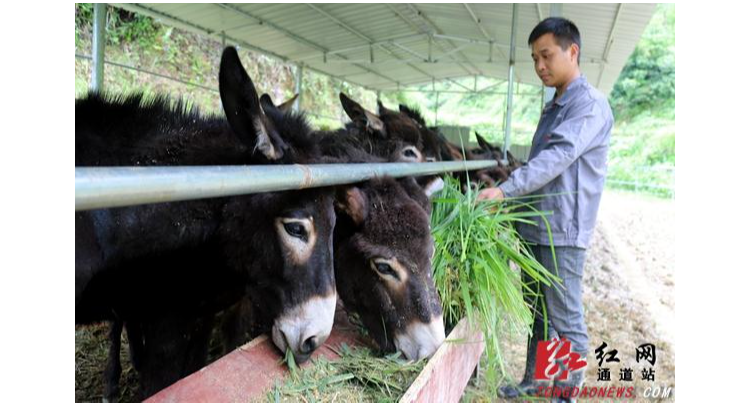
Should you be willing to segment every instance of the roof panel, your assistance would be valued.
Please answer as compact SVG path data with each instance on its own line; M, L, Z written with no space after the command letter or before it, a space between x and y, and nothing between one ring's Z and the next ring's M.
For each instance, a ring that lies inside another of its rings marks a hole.
M400 86L471 75L480 72L488 76L503 78L507 73L508 56L512 15L512 4L376 4L354 4L123 4L117 6L160 18L162 22L217 37L217 33L226 30L228 39L245 42L260 50L293 63L302 63L318 71L375 89L390 89ZM654 12L655 4L563 4L563 16L574 21L582 32L583 48L582 70L604 93L608 93ZM550 4L518 4L518 17L516 78L526 83L538 85L539 81L528 58L527 35L540 20L549 14ZM452 38L430 41L431 34L442 34ZM614 38L607 56L605 52L610 32ZM488 62L490 55L490 41L493 41L492 64ZM374 63L370 63L370 43L373 47ZM422 61L430 54L435 64ZM387 40L406 36L412 36L406 40ZM328 63L323 61L325 52Z

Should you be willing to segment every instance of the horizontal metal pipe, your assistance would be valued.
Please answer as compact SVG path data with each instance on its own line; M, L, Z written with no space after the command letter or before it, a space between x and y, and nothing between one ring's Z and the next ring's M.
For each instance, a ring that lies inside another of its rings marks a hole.
M147 167L75 167L75 211L154 203L167 202L275 191L291 190L354 183L381 176L401 177L433 174L453 171L474 170L496 166L497 162L493 160L419 163L338 164L292 165Z

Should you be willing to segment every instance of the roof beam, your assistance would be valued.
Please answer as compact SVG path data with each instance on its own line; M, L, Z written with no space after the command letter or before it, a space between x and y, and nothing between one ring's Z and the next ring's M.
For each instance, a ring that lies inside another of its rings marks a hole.
M393 42L392 45L393 45L407 53L420 59L423 61L427 62L429 58L426 56L419 53L404 45L400 44L396 42Z
M325 47L321 45L301 37L289 30L279 26L271 22L258 17L233 5L227 4L215 4L219 7L242 15L257 21L261 25L269 27L286 35L296 41L326 54L329 50ZM397 81L383 74L358 63L351 63L352 65L365 71L397 84ZM345 56L336 54L335 56L346 61L349 59Z
M430 30L424 29L416 24L407 17L403 15L403 13L397 9L391 4L386 4L387 7L402 20L413 28L422 33L427 35L432 38L435 38L436 30L434 29ZM476 72L472 72L463 65L463 63L459 63L462 69L469 75L474 75ZM438 45L444 53L447 52L440 43L436 43L437 47ZM475 69L482 74L484 73L479 69L474 66ZM431 59L431 52L428 58ZM453 56L451 59L456 60ZM429 42L432 44L434 41Z
M415 14L417 18L426 23L431 27L434 33L439 34L443 34L437 25L428 18L415 4L407 3L406 6ZM484 72L470 61L462 52L458 52L459 56L471 67L476 71L472 72L464 68L469 75L473 75L477 73L484 75ZM450 40L447 42L454 48L458 47ZM441 48L442 50L442 45L438 44ZM446 52L444 48L442 52Z
M402 83L399 87L393 89L389 88L386 90L391 91L404 90L410 90L403 87L406 86L423 85L426 84L433 83L432 80L419 79L410 82L406 82ZM478 93L487 94L496 94L496 92L491 92L485 91L496 86L502 84L507 83L507 77L491 76L485 76L483 77L491 78L499 80L499 82L495 84L489 86L476 92ZM467 77L464 75L457 75L455 76L448 77L441 79L439 79L438 82L450 81ZM436 90L434 91L447 92L474 93L474 89L467 89L470 91L460 91L450 90L444 89L446 90ZM497 94L502 94L506 94L506 92L498 93ZM422 91L425 92L432 92L431 91ZM459 83L453 82L457 84Z
M610 52L612 45L614 41L614 36L618 21L619 21L624 5L623 3L619 3L617 9L615 17L613 21L607 41L604 53L603 52L602 60L606 63L608 60L608 56Z
M334 22L339 26L364 40L372 46L377 42L370 38L321 8L313 4L307 3L308 6L322 15ZM387 48L382 43L378 43L376 46L388 54L397 59L401 60L403 59ZM421 74L434 78L431 74L407 62L408 66Z
M420 39L426 35L420 34L411 34L404 36L398 36L391 38L373 42L372 44L367 44L359 45L333 50L328 51L327 55L332 55L365 49L375 46L383 44L388 44L393 43L399 41L408 41L414 39ZM296 61L302 61L322 56L318 53L309 55L295 58Z
M602 62L600 65L600 69L599 76L597 82L597 88L600 86L603 75L603 73L608 62L608 58L612 45L614 41L614 36L618 21L619 21L624 4L619 2L617 9L610 31L605 47L602 57Z
M473 93L476 92L472 89L458 82L453 79L447 78L449 79L444 79L464 89L469 92Z
M502 48L498 46L497 42L485 29L481 24L481 20L475 13L471 7L468 3L462 3L479 30L483 35L490 43L494 47L498 50L503 58L508 57L504 53ZM516 79L521 80L516 73Z
M162 20L174 25L192 32L202 34L219 41L222 41L222 33L183 20L140 4L126 3L123 4L115 3L111 5ZM226 40L246 48L269 56L286 63L292 62L286 57L250 44L243 40L225 34ZM309 68L313 71L320 74L342 80L341 77L317 69Z

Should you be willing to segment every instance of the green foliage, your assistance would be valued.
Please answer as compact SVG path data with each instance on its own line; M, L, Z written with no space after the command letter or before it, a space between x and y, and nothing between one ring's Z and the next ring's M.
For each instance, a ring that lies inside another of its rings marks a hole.
M673 196L675 156L675 52L675 4L659 4L639 43L626 64L610 96L610 102L616 118L609 154L608 186L639 191L659 196Z
M106 28L107 46L136 42L143 47L147 47L153 44L163 27L155 22L149 17L139 14L132 13L125 10L110 6L107 6L107 15ZM76 3L76 45L79 45L79 37L84 36L89 36L93 22L93 4L89 3Z
M659 4L651 21L646 28L640 41L622 71L611 93L610 102L618 120L626 120L631 119L646 111L669 118L674 118L675 80L675 4Z
M675 145L675 127L674 120L642 114L637 119L631 122L620 123L614 130L610 146L607 179L609 186L624 189L635 190L655 195L668 197L673 195L669 187L674 187Z
M443 304L445 322L450 326L455 325L462 317L468 317L470 324L480 328L484 334L486 346L486 376L489 387L495 387L503 373L502 337L510 332L529 333L534 314L525 297L529 299L539 296L539 283L549 285L558 278L537 262L515 230L514 224L519 222L532 223L531 219L548 213L535 211L529 203L513 199L507 199L500 203L476 200L477 191L471 190L464 195L457 180L446 176L446 185L439 198L435 200L431 219L436 251L433 260L434 279ZM531 285L523 283L522 273L528 275L532 281Z
M77 48L80 44L80 38L83 33L81 32L84 28L89 27L93 18L93 5L90 3L75 3L75 43Z
M144 15L131 13L122 9L110 8L108 15L107 27L108 37L108 45L117 45L120 41L131 42L136 42L143 48L153 45L159 33L163 26L157 26L155 22L150 18Z

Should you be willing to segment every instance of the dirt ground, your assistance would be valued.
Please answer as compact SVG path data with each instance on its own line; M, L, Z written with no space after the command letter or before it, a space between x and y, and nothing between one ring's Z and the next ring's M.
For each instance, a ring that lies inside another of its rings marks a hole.
M102 402L103 388L103 374L109 348L108 333L109 328L105 323L88 326L76 326L75 331L75 402ZM139 401L137 374L128 360L127 344L123 344L121 350L122 376L120 382L120 402L132 402Z
M587 254L584 277L584 307L590 342L585 385L593 387L619 387L634 386L634 397L626 399L581 399L580 402L674 402L675 393L674 340L674 291L675 286L674 249L675 233L674 200L653 198L629 193L608 190L603 199L596 230ZM509 340L505 357L511 381L519 382L524 372L526 339L520 335ZM654 367L654 381L642 381L641 374L644 362L636 363L635 348L645 342L656 345L656 363ZM603 342L607 343L606 351L617 349L620 363L610 363L611 382L597 381L598 367L595 350ZM633 368L633 383L619 382L619 370L626 367ZM484 398L476 391L468 390L463 401L497 401L497 399ZM647 398L643 395L649 386L652 392L659 386L661 398ZM661 399L665 387L671 387L671 394Z

